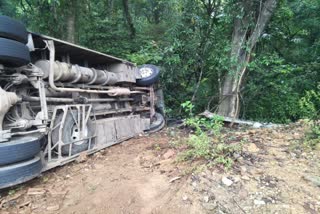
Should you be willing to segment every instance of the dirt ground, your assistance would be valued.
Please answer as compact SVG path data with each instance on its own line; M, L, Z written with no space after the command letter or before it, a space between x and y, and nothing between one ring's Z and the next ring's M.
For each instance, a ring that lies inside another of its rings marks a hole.
M303 129L297 125L287 127L267 129L234 130L225 135L234 141L245 140L243 152L234 158L238 159L230 171L224 171L218 168L197 170L191 174L191 170L199 162L177 162L178 150L172 148L170 142L178 130L170 128L149 136L142 136L112 147L88 157L80 159L76 162L44 173L41 177L9 190L2 191L0 199L0 213L72 213L76 214L93 213L167 213L280 213L320 213L320 189L318 180L320 173L319 151L305 151L291 146L303 136Z

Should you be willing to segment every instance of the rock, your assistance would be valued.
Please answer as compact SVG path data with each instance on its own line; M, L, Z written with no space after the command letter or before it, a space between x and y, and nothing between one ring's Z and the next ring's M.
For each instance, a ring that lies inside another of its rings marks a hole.
M250 179L247 175L243 175L241 178L242 180L249 181Z
M88 158L86 153L80 153L80 154L75 161L77 163L82 163L86 161L87 161Z
M216 203L206 203L202 205L206 210L212 211L216 209L217 205Z
M291 158L296 158L297 156L297 154L292 152L290 152Z
M222 179L222 183L226 186L228 187L232 185L233 183L234 182L226 177L223 177Z
M256 122L251 126L254 128L261 128L262 126L262 124L258 122Z
M103 157L103 153L99 152L96 152L96 154L95 152L93 156L98 159L102 159Z
M300 134L298 133L294 133L293 136L293 138L297 140L300 139Z
M256 169L254 174L260 174L260 175L264 174L264 171L261 169Z
M234 153L233 156L235 160L236 158L236 160L240 158L242 156L238 153Z
M264 202L266 201L260 200L254 200L254 204L258 206L263 205L267 204Z
M188 199L188 197L186 196L184 196L182 197L183 201L187 201Z
M308 181L319 187L320 187L320 177L316 176L308 175L304 175L303 178L304 179L307 181Z
M209 202L209 196L204 196L203 199L204 202L207 203Z
M246 171L247 173L247 168L244 166L240 166L240 171L241 175L245 175Z
M234 178L233 176L233 180L236 184L237 183L241 180L240 177L236 176Z
M49 211L56 211L60 209L59 205L51 205L47 207L46 210Z
M259 148L253 143L249 143L248 145L247 143L247 151L251 153L255 153L259 152Z
M175 152L171 149L170 149L162 156L166 159L168 159L175 155Z
M241 189L238 194L239 199L242 200L246 199L248 196L248 191L244 189Z
M257 131L252 129L247 132L250 134L255 134L256 132Z

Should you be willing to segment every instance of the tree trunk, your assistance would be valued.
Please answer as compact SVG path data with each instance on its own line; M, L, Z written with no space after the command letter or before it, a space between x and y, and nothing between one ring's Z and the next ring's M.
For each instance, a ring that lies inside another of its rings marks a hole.
M112 0L108 0L108 9L109 15L113 15L114 5L114 1Z
M129 8L129 4L128 0L123 0L124 13L127 23L128 24L130 33L130 37L133 38L135 37L136 32L132 19Z
M158 0L154 0L156 1L151 1L152 6L153 18L155 24L159 24L160 22L160 16L161 12L160 3Z
M67 41L72 43L76 43L75 35L76 27L76 22L77 4L77 0L70 0L69 3L68 11L67 16L67 34L66 39Z
M255 7L252 1L242 0L241 5L245 12L244 18L236 18L234 22L234 26L232 38L231 57L231 68L226 77L223 84L220 97L220 101L217 113L223 116L237 118L239 115L239 105L240 99L239 94L239 90L242 80L247 68L252 51L262 33L271 17L277 5L277 0L269 0L261 1L260 7ZM254 29L250 29L250 21L255 17L257 17Z

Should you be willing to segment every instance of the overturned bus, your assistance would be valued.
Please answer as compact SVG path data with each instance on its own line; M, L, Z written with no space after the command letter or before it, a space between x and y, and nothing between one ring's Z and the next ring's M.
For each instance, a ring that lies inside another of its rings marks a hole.
M102 149L128 139L144 132L154 132L160 130L165 124L164 114L163 95L158 83L159 75L159 67L152 65L144 65L137 67L131 62L46 36L28 32L22 24L6 16L0 16L0 189L18 184L39 176L42 172L75 160L81 154L91 154Z

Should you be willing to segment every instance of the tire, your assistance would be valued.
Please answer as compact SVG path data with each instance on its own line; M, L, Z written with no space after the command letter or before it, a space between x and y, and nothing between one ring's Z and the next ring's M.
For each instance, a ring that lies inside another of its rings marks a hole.
M1 38L0 39L0 64L4 64L5 66L12 67L17 67L25 65L29 63L30 61L30 55L29 50L27 46L19 42L12 40Z
M6 165L26 160L33 158L40 152L40 142L39 138L31 136L25 136L23 137L18 137L14 138L10 141L5 143L0 143L0 168L2 165Z
M137 79L136 83L140 86L149 86L153 84L158 81L160 74L160 70L157 66L149 64L147 64L140 67L139 66L139 71L142 77L141 79ZM146 73L143 72L146 71Z
M0 16L0 37L1 37L14 40L22 43L25 44L28 42L28 33L24 25L21 23L9 17L5 16Z
M27 161L1 167L0 168L0 189L1 189L13 186L27 181L39 176L42 170L42 163L40 157L36 157L32 159Z
M153 119L154 119L150 125L150 129L146 132L150 133L153 133L161 130L165 125L165 119L163 115L157 112L156 112Z
M61 151L62 155L68 156L69 154L69 144L77 139L73 139L72 132L76 123L75 122L71 113L69 112L68 111L65 121L62 133L62 139L63 143L67 144L66 146L62 146ZM72 147L71 151L71 155L74 155L87 150L89 149L89 140L83 140L85 141L78 143L80 144L73 144ZM59 141L59 133L60 125L52 131L52 142L55 143ZM91 120L89 119L87 123L87 136L93 136L94 132L94 126ZM63 115L64 114L60 114L55 121L59 121L58 122L62 121ZM91 149L94 145L94 141L95 140L91 139ZM74 117L77 118L77 112L74 112Z

